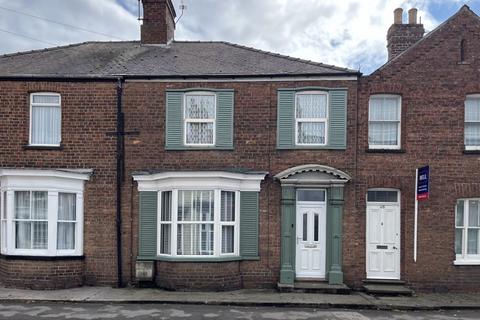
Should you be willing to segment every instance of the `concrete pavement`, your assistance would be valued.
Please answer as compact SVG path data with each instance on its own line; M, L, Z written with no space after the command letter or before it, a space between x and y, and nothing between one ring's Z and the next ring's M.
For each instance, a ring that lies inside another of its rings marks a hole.
M279 293L273 290L242 290L227 292L171 292L158 289L142 288L126 288L118 289L106 287L83 287L71 289L48 291L24 290L4 288L0 288L0 303L27 302L57 302L120 303L148 303L214 305L245 306L270 306L293 307L305 307L322 309L331 308L364 309L399 310L480 309L480 294L421 294L411 297L375 297L357 292L347 295L296 293Z

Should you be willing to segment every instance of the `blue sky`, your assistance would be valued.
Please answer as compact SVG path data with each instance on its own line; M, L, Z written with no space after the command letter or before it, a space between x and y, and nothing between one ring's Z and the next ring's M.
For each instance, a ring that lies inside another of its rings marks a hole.
M404 7L406 21L406 10L416 6L427 31L431 31L439 24L459 10L464 3L480 15L480 0L322 0L173 0L177 12L182 1L188 8L177 26L175 36L176 40L222 40L305 59L356 69L368 74L386 62L386 31L393 21L393 10L397 7ZM2 42L0 53L9 53L86 41L135 40L139 38L139 23L137 17L138 0L15 0L0 0L0 35ZM96 31L92 33L56 24L32 17L28 14Z

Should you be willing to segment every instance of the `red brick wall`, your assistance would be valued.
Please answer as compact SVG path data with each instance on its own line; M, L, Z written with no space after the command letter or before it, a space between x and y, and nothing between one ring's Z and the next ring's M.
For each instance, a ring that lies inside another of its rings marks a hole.
M51 261L33 260L21 260L2 257L0 260L0 282L2 286L16 288L42 290L47 289L63 289L81 286L84 282L85 268L85 264L82 259L68 260L55 260Z
M126 82L124 104L126 116L126 131L140 130L140 135L126 137L126 164L127 176L136 171L147 169L199 170L214 168L235 168L239 167L267 171L274 175L288 168L299 165L314 163L335 167L353 176L355 171L355 129L356 81L315 81L298 83L288 82L268 83L260 82L210 83L183 83L169 84L158 82ZM334 87L348 88L348 138L346 151L306 150L278 151L276 147L277 117L276 113L277 97L277 88L299 88L307 86ZM165 151L165 88L198 88L198 87L235 89L234 151ZM259 261L244 261L239 264L242 286L246 288L273 287L278 283L280 264L280 184L269 177L262 184L260 198ZM138 245L138 198L137 187L129 178L123 190L123 199L133 199L131 207L125 203L122 220L131 222L123 226L134 231L133 242L129 238L125 228L123 251L125 257L124 266L125 273L123 278L125 282L134 282L134 266ZM353 215L352 201L345 206L345 215ZM218 268L215 264L207 264L210 274L215 274ZM347 186L347 194L351 193L351 186Z
M384 187L401 189L401 277L414 287L426 290L451 290L478 291L480 287L480 266L454 266L454 235L455 203L458 198L480 197L480 155L464 154L464 101L467 94L480 93L480 84L478 80L479 61L475 53L480 51L480 25L477 18L462 8L462 12L440 30L397 59L370 76L362 79L359 96L358 145L358 171L356 185L355 217L347 217L344 232L350 236L344 240L345 252L344 260L347 282L358 283L365 275L365 195L368 188ZM368 146L368 101L370 94L391 93L402 95L402 148L406 152L401 154L374 154L365 152ZM430 200L419 203L418 260L413 263L414 197L415 168L427 164L431 167L431 185ZM465 63L460 63L460 44L462 39L466 39L467 49Z
M116 138L106 133L116 131L116 83L89 82L11 82L1 81L0 86L0 145L0 167L31 168L91 168L95 170L94 175L85 183L84 204L84 245L85 265L83 278L86 284L97 285L116 285L116 255L115 210L115 192L116 160L115 156ZM26 150L22 147L28 143L29 127L29 93L43 91L60 93L62 97L62 150ZM48 266L64 266L65 262L48 262ZM52 276L56 273L50 271L46 273Z
M160 287L167 289L174 290L203 291L201 290L216 291L233 290L241 288L240 262L237 261L233 262L209 263L189 262L191 263L171 262L156 262L156 284Z

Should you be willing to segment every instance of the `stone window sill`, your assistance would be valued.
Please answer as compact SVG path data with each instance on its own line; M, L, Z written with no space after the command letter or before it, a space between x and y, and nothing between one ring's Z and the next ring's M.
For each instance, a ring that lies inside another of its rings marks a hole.
M366 149L365 152L368 153L385 153L402 154L407 152L403 149Z
M479 265L480 267L480 260L475 260L471 259L473 260L456 260L452 263L455 265L458 266L467 265L465 266L472 265Z
M28 145L24 145L23 148L25 150L34 150L59 151L63 150L63 146L62 144L58 146L46 146Z
M42 261L54 261L73 260L84 260L85 256L84 255L76 256L35 256L13 255L8 255L2 254L0 257L1 259L10 260L21 260Z
M462 152L465 154L480 154L480 149L476 150L472 149L468 150L466 149Z
M138 257L137 259L140 261L150 261L154 260L157 261L176 262L180 263L184 262L188 263L189 262L214 263L223 262L229 262L247 260L259 260L259 258L248 258L237 256L210 257L180 257L160 256L155 257Z

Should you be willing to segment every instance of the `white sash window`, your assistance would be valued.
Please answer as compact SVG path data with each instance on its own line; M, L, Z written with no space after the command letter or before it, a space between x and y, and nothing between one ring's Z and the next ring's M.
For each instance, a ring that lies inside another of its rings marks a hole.
M369 131L368 135L369 147L371 149L400 149L401 123L401 100L400 96L390 95L377 95L370 98L369 107Z
M30 139L29 144L35 146L59 146L61 142L61 97L59 94L51 93L33 93L30 97Z
M465 104L465 146L466 150L480 150L480 95L473 95L467 97Z
M304 145L319 146L326 145L327 141L328 104L328 97L327 93L314 91L316 92L301 92L296 95L295 121L296 123L296 145Z
M184 119L185 145L192 146L211 146L215 145L216 101L216 96L214 93L204 92L193 92L185 94L184 109Z

